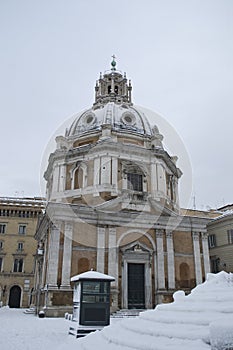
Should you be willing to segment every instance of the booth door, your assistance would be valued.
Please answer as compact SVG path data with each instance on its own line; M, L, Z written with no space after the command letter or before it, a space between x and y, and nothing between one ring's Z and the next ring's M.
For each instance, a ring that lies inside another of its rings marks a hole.
M131 309L144 309L145 307L145 265L140 263L128 263L128 308Z
M12 308L20 308L21 291L21 288L18 286L13 286L13 288L12 286L10 290L9 303L9 307Z

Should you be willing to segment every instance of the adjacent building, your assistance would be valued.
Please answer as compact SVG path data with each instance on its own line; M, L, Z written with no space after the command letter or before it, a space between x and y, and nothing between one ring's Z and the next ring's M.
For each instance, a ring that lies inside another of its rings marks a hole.
M44 201L40 198L6 198L0 197L0 301L1 305L8 305L15 308L22 307L28 307L34 302L33 297L35 262L35 257L37 249L37 242L34 237L36 230L38 216L41 215L44 207Z
M210 255L211 271L212 272L216 273L223 270L227 272L233 272L233 204L227 205L218 209L221 215L216 218L207 225Z
M163 137L160 133L157 125L151 125L145 112L132 102L132 86L126 75L117 70L113 59L110 70L100 75L95 87L95 100L93 106L85 111L76 115L72 124L66 131L65 135L56 138L57 148L50 156L45 176L47 184L47 205L46 210L38 225L36 235L40 254L37 254L35 287L37 294L37 308L44 310L47 316L61 316L72 308L72 287L70 277L91 269L111 275L115 278L111 291L112 309L125 308L149 309L162 302L171 301L173 292L180 287L188 293L196 284L202 283L210 269L206 225L217 214L213 212L181 211L179 204L179 182L182 172L176 165L177 157L169 155L163 146Z

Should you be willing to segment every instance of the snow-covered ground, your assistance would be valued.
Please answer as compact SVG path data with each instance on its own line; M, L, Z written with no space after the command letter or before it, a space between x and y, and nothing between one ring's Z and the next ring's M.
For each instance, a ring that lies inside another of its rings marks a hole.
M70 345L72 349L77 349L77 341L75 338L68 335L68 327L69 329L68 321L62 318L39 318L32 314L25 314L23 309L11 309L6 307L0 308L0 350L39 350L50 349L48 350L68 349Z
M100 331L91 334L79 340L67 333L71 322L65 319L39 318L31 314L25 314L22 309L10 309L6 307L0 309L0 350L40 350L44 349L55 350L87 350L91 349L112 350L128 350L132 349L145 350L207 350L232 349L233 345L233 275L222 272L216 275L209 274L206 282L196 287L188 297L182 291L176 292L174 296L175 302L168 304L157 305L156 309L143 312L135 319L113 320L111 325Z

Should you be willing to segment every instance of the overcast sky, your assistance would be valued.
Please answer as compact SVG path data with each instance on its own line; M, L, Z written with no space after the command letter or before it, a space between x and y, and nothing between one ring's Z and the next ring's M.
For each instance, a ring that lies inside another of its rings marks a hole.
M116 1L102 0L46 0L0 0L0 65L1 165L0 196L33 196L42 195L40 182L41 162L46 146L53 134L68 117L92 105L94 96L94 84L100 73L110 68L111 54L117 55L117 69L127 72L127 77L131 78L133 87L133 102L160 113L173 128L182 140L189 155L193 174L193 186L197 208L205 209L209 206L214 208L233 202L232 179L233 170L232 153L233 105L233 0L120 0ZM191 176L182 167L182 154L177 154L180 159L178 163L184 173L183 178ZM163 134L163 125L157 125ZM164 142L168 142L169 135L166 135ZM182 205L182 182L180 192Z

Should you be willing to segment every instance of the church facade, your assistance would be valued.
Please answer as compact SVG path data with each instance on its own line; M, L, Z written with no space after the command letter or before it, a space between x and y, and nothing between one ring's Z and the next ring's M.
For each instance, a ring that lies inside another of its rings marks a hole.
M110 70L100 75L95 87L95 101L91 108L77 115L65 135L56 137L57 149L50 155L45 177L47 184L47 198L48 202L45 213L38 224L36 235L38 247L35 283L37 294L37 310L43 309L47 316L63 316L65 312L72 310L72 286L70 280L72 276L91 269L114 276L115 280L111 288L112 310L123 308L149 309L162 302L171 301L173 292L181 287L188 292L197 284L202 283L210 269L206 225L211 219L211 213L192 211L182 211L179 206L178 185L183 172L176 166L177 157L170 156L163 146L163 138L157 126L150 124L145 113L132 103L132 87L126 76L116 69L116 63L113 58Z

